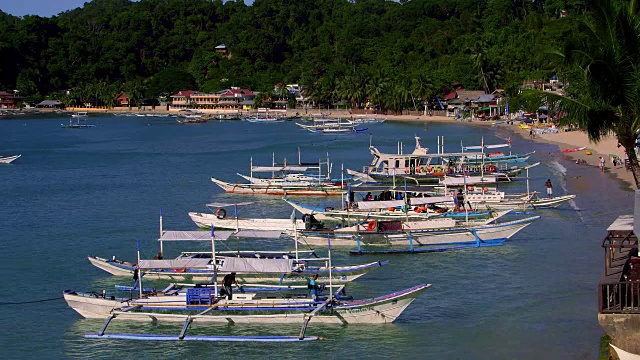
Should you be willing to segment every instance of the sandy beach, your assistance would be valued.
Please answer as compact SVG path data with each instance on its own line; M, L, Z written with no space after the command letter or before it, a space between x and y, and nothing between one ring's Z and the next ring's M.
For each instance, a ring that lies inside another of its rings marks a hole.
M617 146L618 142L616 136L608 136L603 138L597 143L590 141L586 132L578 130L572 131L562 131L558 133L536 134L532 140L535 141L557 144L561 154L573 161L580 161L586 166L598 167L599 158L602 156L605 160L605 173L623 182L631 189L635 189L635 185L632 173L624 167L624 164L618 164L614 167L611 154L617 156L621 159L627 159L623 148ZM392 116L384 115L389 120L394 121L446 122L459 123L461 122L450 117L436 116ZM525 138L529 138L529 130L520 128L515 122L514 125L502 124L494 125L489 121L473 121L463 123L475 126L485 126L494 127L497 129L506 129ZM562 150L574 149L583 147L586 149L573 152L562 152Z

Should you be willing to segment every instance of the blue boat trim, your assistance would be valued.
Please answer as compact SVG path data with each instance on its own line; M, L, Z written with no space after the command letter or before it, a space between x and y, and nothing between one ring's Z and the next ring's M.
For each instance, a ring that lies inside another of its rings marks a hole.
M147 334L135 334L117 333L100 335L96 333L88 333L83 337L93 339L107 339L130 340L159 341L200 341L223 342L298 342L319 340L322 338L315 336L305 337L301 339L297 336L208 336L204 335L198 336L184 336L182 339L177 335Z

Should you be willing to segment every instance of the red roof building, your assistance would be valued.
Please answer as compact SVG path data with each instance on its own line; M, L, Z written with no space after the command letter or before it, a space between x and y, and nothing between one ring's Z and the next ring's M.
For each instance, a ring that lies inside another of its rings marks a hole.
M16 108L18 107L18 103L22 101L22 97L19 97L14 94L3 91L0 91L0 107L3 108Z
M120 94L115 98L116 104L118 104L120 106L128 106L129 104L129 99L125 92L120 92Z

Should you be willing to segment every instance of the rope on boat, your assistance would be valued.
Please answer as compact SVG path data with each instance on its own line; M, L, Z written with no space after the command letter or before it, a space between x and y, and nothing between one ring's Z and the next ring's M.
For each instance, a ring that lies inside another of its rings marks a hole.
M61 296L59 297L44 299L29 301L9 302L0 302L0 306L5 305L17 305L28 304L45 302L59 300L64 298Z

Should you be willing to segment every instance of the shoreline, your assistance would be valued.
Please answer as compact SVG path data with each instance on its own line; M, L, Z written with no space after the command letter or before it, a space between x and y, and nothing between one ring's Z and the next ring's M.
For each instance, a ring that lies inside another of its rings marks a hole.
M548 143L557 145L560 153L566 158L572 161L580 161L586 166L598 167L598 161L601 156L605 158L605 173L615 179L621 181L630 191L636 187L631 171L625 169L624 163L613 167L611 154L625 160L626 156L623 148L617 146L617 139L613 136L607 136L597 143L591 142L585 132L577 130L556 133L536 134L531 141ZM450 117L438 115L378 115L387 121L433 123L464 124L463 125L492 127L498 130L506 130L525 139L529 136L528 130L521 128L516 124L512 125L505 123L494 125L492 121L462 121ZM126 112L137 113L174 114L178 111L169 111L163 108L149 109L126 108L97 109L93 108L72 108L64 110L54 109L32 109L39 110L24 115L62 115L79 111L86 111L90 113L108 114ZM346 110L332 110L327 113L337 117L351 117L355 115ZM286 111L286 116L294 116L301 113L300 109L290 109ZM584 150L566 153L561 150L585 147ZM307 111L306 116L316 113L323 113L321 109L316 111ZM237 111L216 111L215 114L223 114ZM5 120L10 120L23 117L17 116ZM252 111L240 111L243 113Z

